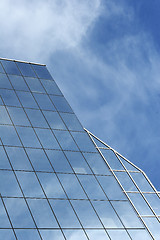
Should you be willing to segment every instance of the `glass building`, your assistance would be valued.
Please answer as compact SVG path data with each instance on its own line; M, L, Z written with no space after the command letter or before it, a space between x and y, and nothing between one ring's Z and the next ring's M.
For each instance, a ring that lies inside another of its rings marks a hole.
M0 239L11 240L26 240L30 239L37 240L88 240L128 240L140 240L160 239L160 196L143 171L137 167L91 133L82 127L79 121L48 71L45 65L0 59L0 199Z

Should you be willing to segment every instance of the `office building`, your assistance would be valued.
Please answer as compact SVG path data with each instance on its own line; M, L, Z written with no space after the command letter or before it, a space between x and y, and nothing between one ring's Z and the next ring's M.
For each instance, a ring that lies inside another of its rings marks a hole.
M160 239L160 196L143 171L122 156L83 127L79 121L48 71L45 65L10 60L0 59L0 198L0 239L11 240L26 240L30 239L39 240L84 240L88 239L93 240L127 240L131 239L138 240Z

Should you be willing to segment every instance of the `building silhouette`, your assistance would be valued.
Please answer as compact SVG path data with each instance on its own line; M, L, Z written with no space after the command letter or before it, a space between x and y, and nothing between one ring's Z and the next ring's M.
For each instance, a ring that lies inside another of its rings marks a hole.
M87 239L94 240L125 240L129 239L138 240L160 239L160 196L143 171L122 156L87 130L83 128L79 121L48 71L45 65L23 62L12 60L0 59L0 198L0 239L11 240L15 239L20 240L55 240L83 240Z

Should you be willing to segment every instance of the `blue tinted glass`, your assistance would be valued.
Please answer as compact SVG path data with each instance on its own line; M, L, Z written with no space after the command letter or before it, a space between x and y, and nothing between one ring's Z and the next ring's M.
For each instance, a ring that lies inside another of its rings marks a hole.
M31 229L18 229L14 230L16 231L16 237L17 235L18 239L23 240L30 240L28 239L40 240L40 237L37 230L33 229L35 230Z
M133 178L133 179L136 183L140 189L141 191L152 192L153 192L153 189L148 181L142 173L136 173L132 172L130 173Z
M67 229L63 230L63 231L67 239L71 239L72 240L76 239L79 240L77 239L83 240L87 240L88 239L85 234L83 230L79 229Z
M72 109L71 108L65 98L61 96L56 96L50 95L51 99L53 102L58 111L63 112L68 112L73 113Z
M11 226L9 222L9 220L6 213L4 206L1 199L0 200L0 224L1 228L10 228ZM0 234L2 233L1 231Z
M17 146L21 146L21 144L16 132L14 128L15 127L9 126L0 126L0 137L4 145Z
M36 132L40 140L40 141L44 148L51 149L60 149L59 145L51 130L47 129L35 129Z
M78 131L83 131L82 125L80 123L75 115L76 114L64 113L59 114L61 115L63 119L69 130Z
M16 239L14 234L12 230L10 229L0 229L0 233L1 239L10 240L12 240Z
M148 230L144 230L140 229L142 230L138 230L134 229L136 230L128 230L129 233L133 240L134 239L140 239L151 240L152 239L148 232L146 231Z
M8 74L21 75L21 74L17 67L15 62L14 61L2 60L1 61L1 62L5 70Z
M42 80L41 78L41 81L46 90L48 94L58 95L62 95L62 94L55 82L52 80L53 81L47 80Z
M12 75L8 75L9 78L12 84L14 89L16 90L20 90L29 91L29 90L22 76Z
M87 133L75 132L73 132L71 133L73 137L78 145L81 151L92 152L97 152L97 150L93 143L92 142Z
M65 130L66 128L63 122L58 113L58 112L47 111L43 111L44 114L51 128L56 129L61 129Z
M5 107L1 106L0 107L0 124L12 124L12 123L7 112Z
M43 238L43 240L52 240L56 239L57 240L64 240L64 239L63 235L61 231L56 229L52 230L46 229L48 230L40 230L40 233Z
M60 144L63 150L78 150L78 149L73 139L68 131L58 131L54 130L54 132L58 141Z
M7 74L4 74L0 73L0 88L7 88L12 89L12 87L7 76L5 75Z
M115 170L124 170L123 166L122 165L118 159L115 154L112 150L108 150L100 149L107 162L108 162L111 168Z
M55 109L55 108L51 101L47 95L43 94L33 93L35 94L33 94L38 104L42 110L50 110L54 111Z
M145 197L151 206L153 210L154 210L157 215L160 215L160 198L156 195L158 194L144 194Z
M13 226L16 228L34 228L35 226L31 216L29 212L28 208L24 199L15 199L9 198L11 199L5 199L5 204L12 222Z
M8 160L7 156L2 146L0 146L0 169L11 169L11 167Z
M137 191L137 189L133 182L129 176L126 172L115 172L115 174L123 187L126 191Z
M8 107L8 110L14 124L16 125L27 126L31 126L23 109L22 108Z
M146 217L142 219L144 220L144 221L153 235L154 238L152 239L159 240L160 238L160 222L156 220L158 219L154 218L149 218Z
M34 77L36 77L36 75L31 66L31 64L27 63L20 62L16 62L17 65L21 72L23 76Z
M47 66L41 65L32 64L32 66L38 77L44 79L51 79L52 81L52 77L48 71L46 67Z
M26 109L26 112L29 118L29 120L30 120L33 127L36 127L49 128L47 123L44 117L43 116L43 115L40 110L32 109Z
M26 150L30 160L36 172L37 171L49 171L53 172L53 169L52 169L48 159L46 155L42 149L31 149L27 148Z
M126 240L130 240L131 239L126 231L127 230L117 230L119 231L115 230L108 230L109 236L112 238L110 239L116 240L120 240L121 239Z
M4 73L4 70L0 62L0 72L3 73Z
M6 147L6 150L12 165L15 170L32 170L32 169L26 154L24 150L22 149L24 148L12 147Z
M45 91L38 78L25 77L25 79L29 87L32 92L36 92L45 93Z
M96 230L97 229L94 229L90 230L86 230L86 232L90 240L95 240L99 239L103 240L107 240L110 238L107 236L107 232L106 234L105 230L100 229Z
M52 165L56 172L73 173L73 172L63 152L62 151L50 150L46 150L46 152Z
M23 107L34 108L38 108L38 107L31 93L27 92L23 92L17 91L17 94L23 106Z
M0 89L0 95L3 100L5 104L5 105L12 106L21 106L19 101L14 91L12 90Z

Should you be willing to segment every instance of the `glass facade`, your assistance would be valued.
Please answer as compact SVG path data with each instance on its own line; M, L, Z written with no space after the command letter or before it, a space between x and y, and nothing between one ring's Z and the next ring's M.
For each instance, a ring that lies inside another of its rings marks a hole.
M0 239L11 240L26 240L30 239L53 240L80 240L86 239L95 240L103 240L107 239L116 240L160 239L160 196L142 170L137 167L91 133L82 127L79 121L48 71L45 65L35 64L10 60L0 59Z

